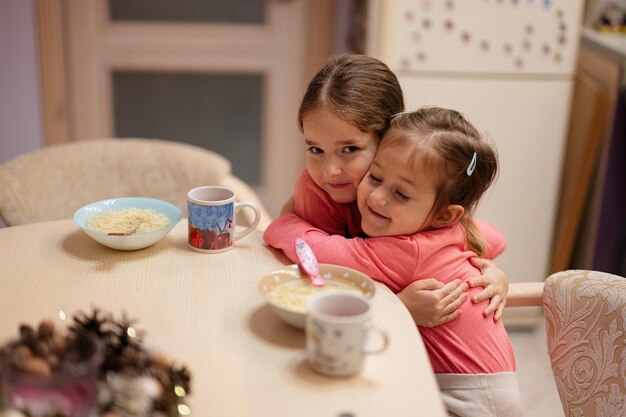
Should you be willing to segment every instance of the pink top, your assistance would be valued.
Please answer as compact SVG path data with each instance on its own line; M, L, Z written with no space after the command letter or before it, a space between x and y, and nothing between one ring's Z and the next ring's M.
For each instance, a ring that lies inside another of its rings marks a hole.
M348 237L362 236L363 234L361 227L361 216L356 202L347 204L338 203L331 199L329 195L314 182L307 170L303 170L297 180L294 192L294 210L296 214L316 227L332 235L337 234Z
M300 236L310 245L320 262L337 264L356 269L383 283L396 293L417 279L436 278L445 283L457 278L466 281L479 275L480 271L468 261L477 254L465 249L464 229L458 223L445 228L422 232L409 236L347 239L339 235L330 236L294 214L287 214L273 221L264 234L265 243L282 250L293 262L297 261L293 243ZM481 288L473 288L468 291L468 301L462 304L460 318L433 328L419 327L435 373L460 373L467 374L509 372L515 371L515 359L509 339L501 321L494 322L492 317L485 318L482 313L489 301L475 304L469 300ZM314 184L307 184L307 175L302 174L298 181L295 194L296 208L300 205L300 211L315 219L318 224L329 225L337 231L340 227L341 215L351 212L349 206L357 204L340 204L333 202L327 194ZM497 229L485 222L475 222L490 248L488 257L493 258L502 252L506 245L505 239ZM311 206L301 203L305 201L311 202L317 200L325 201L324 205ZM358 233L353 224L347 229ZM307 193L307 199L297 201ZM297 188L304 185L308 188Z

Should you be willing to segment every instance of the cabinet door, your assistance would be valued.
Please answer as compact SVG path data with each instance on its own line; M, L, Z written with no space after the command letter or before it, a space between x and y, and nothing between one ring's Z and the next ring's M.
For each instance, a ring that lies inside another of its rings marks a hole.
M183 2L151 0L149 7L141 0L61 0L65 43L68 116L67 131L68 140L82 140L101 137L142 137L181 141L211 149L227 157L233 163L233 172L255 188L272 213L276 214L284 201L291 193L293 182L303 164L303 153L295 116L310 72L308 68L316 66L326 58L324 46L313 45L307 31L311 19L323 23L318 30L330 32L327 19L320 11L331 11L326 1L311 14L312 5L308 0L224 1L191 0Z
M569 127L569 131L561 179L560 196L555 232L553 242L550 272L562 271L572 267L572 258L578 233L581 228L585 206L591 188L593 176L597 169L603 136L609 113L609 94L601 85L580 69L575 78L574 89Z

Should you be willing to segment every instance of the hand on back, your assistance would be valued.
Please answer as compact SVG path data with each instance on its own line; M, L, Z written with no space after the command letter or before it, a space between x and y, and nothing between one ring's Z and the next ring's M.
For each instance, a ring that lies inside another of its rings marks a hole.
M506 274L491 261L481 258L470 258L473 265L481 269L482 275L469 281L470 287L480 286L485 288L481 292L477 294L472 298L472 302L477 303L490 299L490 303L484 311L485 318L493 314L495 322L500 320L505 306L508 292L509 283Z
M433 278L415 281L406 287L397 295L411 314L416 324L425 327L432 327L444 324L459 317L462 312L457 308L467 299L466 292L469 286L457 279L446 284L444 284Z

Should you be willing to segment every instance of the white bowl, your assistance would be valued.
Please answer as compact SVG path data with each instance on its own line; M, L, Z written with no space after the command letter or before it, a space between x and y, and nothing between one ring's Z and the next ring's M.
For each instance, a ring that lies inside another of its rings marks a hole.
M164 237L180 220L182 216L180 210L172 204L163 200L150 198L138 197L124 197L99 201L87 205L76 211L73 217L74 222L88 235L95 240L103 245L114 249L123 250L134 250L146 248L154 244ZM110 235L106 233L92 230L86 226L86 221L90 218L114 210L126 209L127 208L150 209L162 213L168 218L170 222L168 226L162 229L145 233L139 233L128 235Z
M276 287L287 282L297 280L301 281L305 284L310 285L310 279L304 274L300 270L297 265L290 265L282 269L273 271L267 274L260 279L258 286L259 292L271 307L274 312L285 322L297 328L304 329L306 316L306 312L297 311L277 304L269 297ZM375 293L375 286L373 280L366 275L353 269L336 265L326 264L319 264L320 273L324 279L330 282L334 280L340 280L348 283L353 289L358 290L360 294L371 299Z

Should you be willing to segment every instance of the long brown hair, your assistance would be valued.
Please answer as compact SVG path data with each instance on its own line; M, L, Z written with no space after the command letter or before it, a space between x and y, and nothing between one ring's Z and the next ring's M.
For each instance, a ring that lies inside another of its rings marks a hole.
M353 124L363 132L371 133L380 139L388 126L392 115L404 110L403 94L399 83L396 77L387 65L377 59L365 55L351 54L343 54L332 56L310 82L301 102L298 114L298 121L301 132L304 115L308 112L322 106L326 106L340 118Z
M474 126L457 111L434 107L429 107L410 112L402 113L393 117L390 127L381 146L400 145L412 146L415 152L420 152L426 157L425 162L435 168L437 189L437 195L431 213L431 219L449 204L457 204L463 207L465 211L460 221L465 230L467 247L482 257L486 252L487 245L471 220L480 199L497 177L498 167L497 149L485 140ZM476 157L475 168L471 170L474 153Z

